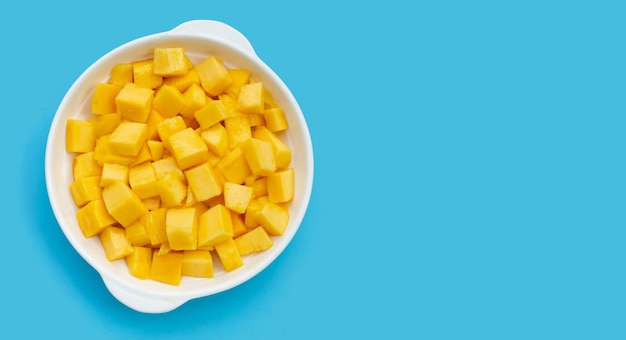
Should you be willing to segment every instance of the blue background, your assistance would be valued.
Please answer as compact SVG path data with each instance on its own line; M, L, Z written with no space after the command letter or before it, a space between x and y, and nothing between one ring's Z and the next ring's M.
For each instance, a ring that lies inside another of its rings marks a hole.
M0 170L2 195L0 330L26 338L47 335L98 338L243 338L276 339L319 338L496 339L626 339L625 128L625 7L621 1L486 1L283 2L265 1L96 2L4 2L0 7L0 56L3 165ZM298 100L309 124L315 151L315 181L309 209L300 230L283 255L257 277L230 291L191 301L169 313L149 316L126 308L109 294L97 274L73 249L59 228L48 203L44 178L44 152L49 125L64 94L83 70L112 48L145 35L165 31L191 19L218 19L238 29L250 40L258 55L284 80Z

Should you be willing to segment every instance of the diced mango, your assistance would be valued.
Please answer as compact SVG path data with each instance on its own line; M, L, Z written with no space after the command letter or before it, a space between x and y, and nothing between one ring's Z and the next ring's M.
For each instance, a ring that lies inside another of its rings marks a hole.
M221 262L223 267L226 272L230 272L242 266L243 265L243 261L236 245L233 239L230 237L222 242L215 245L215 250Z
M134 246L147 246L151 244L150 238L148 232L148 231L141 218L135 221L125 228L126 236L130 243Z
M128 174L129 184L131 188L140 199L151 197L158 196L159 192L157 186L157 178L151 163L149 162L145 162L139 165L130 167Z
M187 276L207 278L212 278L214 274L213 273L213 264L212 257L211 253L207 250L186 250L183 252L182 269L182 275Z
M270 131L267 127L260 126L256 128L253 134L253 138L255 138L266 141L270 142L274 151L275 161L277 168L287 168L291 161L291 150L277 135Z
M182 169L178 165L175 160L173 156L169 156L153 162L151 164L154 170L156 176L158 180L162 179L166 175L169 173L173 173L178 179L184 182L187 180Z
M268 194L267 177L256 178L253 182L245 184L253 188L253 198L256 198L262 196L267 196Z
M263 113L265 124L268 129L273 132L278 132L283 131L288 129L288 123L282 109L278 107L274 107L266 110L265 109Z
M167 235L166 231L165 224L167 209L165 208L160 208L155 210L150 211L140 218L140 221L145 225L148 236L150 240L150 244L153 246L160 246L162 243L167 241Z
M200 80L197 71L191 67L185 75L179 76L175 76L167 77L163 79L163 83L174 87L178 89L179 91L184 92L190 87L194 84L200 85Z
M152 161L156 161L161 159L163 157L164 149L163 143L161 141L153 140L148 140L147 143L148 150L149 150Z
M154 97L154 91L150 89L135 86L131 86L132 82L124 86L116 97L116 108L118 113L120 113L122 117L131 121L140 122L146 122L147 118L151 111L152 104Z
M229 143L229 148L232 149L236 147L241 143L252 137L251 127L249 121L246 117L242 116L234 116L224 119L224 125L227 131Z
M65 133L66 149L67 152L77 152L81 153L94 151L96 140L96 135L94 125L87 121L76 119L68 119L66 122L66 135Z
M202 247L213 246L229 238L232 238L233 234L232 222L230 212L224 205L220 204L213 206L203 213L200 216L198 224L198 247Z
M220 100L214 100L208 102L201 108L194 112L194 116L200 125L201 129L206 129L224 120L227 116L227 111L222 101Z
M95 152L87 152L85 153L81 153L76 155L72 162L72 173L75 180L81 177L102 175L102 167L95 158Z
M232 80L231 84L224 92L234 97L238 97L241 87L248 82L251 72L245 69L227 69L228 72Z
M160 48L156 47L153 52L154 74L165 77L176 76L180 76L186 74L188 69L187 63L185 61L185 54L183 48L178 47L166 48Z
M103 164L108 163L118 164L128 166L135 162L135 156L130 156L120 155L111 151L110 144L110 139L111 135L104 135L96 140L96 145L94 151L94 157L98 164L102 166Z
M182 278L182 266L183 252L169 252L166 254L159 255L159 253L155 251L153 254L151 269L150 274L150 279L160 282L172 285L179 286Z
M93 124L95 130L96 138L100 138L101 136L111 134L120 123L121 121L121 115L118 113L112 113L108 114L103 114L89 118L89 122Z
M259 226L260 224L255 218L255 216L263 207L267 202L260 199L252 199L249 204L244 215L244 223L248 230L251 230Z
M132 190L129 186L122 182L117 181L102 189L102 196L108 212L117 221L123 226L125 227L129 225L137 219L147 213L147 209L140 199Z
M294 196L295 174L293 167L287 169L281 170L267 176L267 186L269 202L276 203L288 202L292 200Z
M200 132L201 137L206 144L209 150L214 154L219 157L223 157L229 149L228 138L227 132L225 128L222 124L215 124L207 128Z
M182 116L175 116L173 117L166 118L160 122L156 126L157 132L161 141L163 142L166 149L171 150L169 140L170 136L175 133L183 130L187 128Z
M126 237L124 229L117 227L111 226L104 229L99 235L100 240L102 244L106 256L109 261L114 261L122 259L134 252L134 248L133 247Z
M120 123L112 133L111 133L109 141L109 147L112 152L119 155L128 156L137 156L139 152L147 140L147 125L144 123L125 121Z
M153 102L153 108L159 112L162 116L167 118L175 116L179 113L186 104L186 100L183 94L179 90L172 86L165 84L163 84L157 91L154 97Z
M152 109L149 114L146 121L148 131L147 135L147 139L150 140L160 140L160 137L158 133L157 128L158 124L164 120L165 118L157 111L153 109Z
M157 181L157 187L161 201L162 205L167 208L174 207L178 207L182 205L187 195L187 186L174 172L169 172L163 177Z
M193 83L184 91L183 95L185 100L185 106L180 110L180 114L187 119L195 119L194 113L199 110L205 106L207 102L205 92L203 88L199 84Z
M257 83L251 83L242 85L238 98L237 103L237 109L245 113L259 114L263 114L264 110L263 90L263 86L261 82Z
M274 236L278 236L283 235L288 225L289 217L289 212L276 204L272 203L266 203L254 216L255 220L265 229L268 234Z
M233 229L233 237L235 238L240 236L246 233L248 230L244 222L244 216L241 214L231 211L231 218Z
M100 83L96 85L92 98L91 105L91 112L94 114L110 114L116 112L116 103L115 99L122 87L117 85L106 83Z
M99 184L101 187L105 187L112 183L116 181L120 181L126 184L129 184L128 179L129 167L124 165L117 164L111 163L104 163L102 167L102 173Z
M116 221L108 212L102 199L97 199L87 204L78 210L76 214L79 225L84 236L88 238L99 234L105 228L114 224Z
M197 238L198 234L197 229L198 221L197 210L194 206L189 208L172 208L167 210L166 219L166 231L169 244L172 250L195 250L197 247Z
M180 168L184 170L207 161L208 150L207 146L198 134L192 128L188 128L170 135L169 140L171 150Z
M275 155L271 143L269 142L254 138L250 138L242 143L241 146L242 152L254 176L267 176L271 174L276 170Z
M100 180L100 176L89 176L85 177L81 177L76 180L70 184L70 192L77 207L80 207L94 200L102 197L101 193Z
M232 82L232 80L222 60L214 56L210 56L195 67L199 77L202 86L208 94L214 97L222 93L225 89L229 87Z
M190 189L197 201L202 202L219 195L222 193L222 186L218 179L212 166L205 162L188 169L184 172Z
M253 188L239 184L229 182L225 182L223 187L224 195L225 206L229 209L236 212L241 214L245 213L246 209L252 198L253 192Z
M118 64L113 66L109 79L109 83L122 87L129 83L133 83L133 67L131 63L124 63Z
M161 201L160 196L153 196L155 197L150 197L143 199L142 198L142 203L145 205L148 210L155 210L160 208L161 206Z
M130 167L139 165L145 162L153 161L152 160L152 156L148 147L147 142L141 146L141 147L138 153L135 157L134 161L129 165L132 166Z
M152 254L153 251L152 248L140 246L134 246L134 251L126 257L126 263L128 267L130 272L134 277L144 280L148 279L150 276L151 264L153 255Z
M218 162L216 167L218 168L227 181L239 184L243 183L246 178L252 174L251 170L248 164L243 155L242 151L240 147L236 147L228 152L222 159Z
M242 256L250 254L254 252L259 252L264 251L268 249L274 245L272 240L263 227L260 226L234 239L234 241L237 247L239 252Z
M142 88L155 89L160 86L163 82L163 77L154 73L154 63L153 59L149 59L145 60L137 61L132 63L133 69L133 76L134 84Z

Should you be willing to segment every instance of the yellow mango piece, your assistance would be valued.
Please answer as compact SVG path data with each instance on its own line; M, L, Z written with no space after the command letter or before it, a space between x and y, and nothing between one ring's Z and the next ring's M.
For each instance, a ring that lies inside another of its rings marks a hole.
M170 172L163 177L157 181L157 188L161 199L161 203L164 207L168 208L173 207L178 207L182 205L187 195L187 186L177 175L172 172Z
M85 177L81 177L76 180L70 184L70 192L75 203L77 207L81 207L86 204L94 200L102 197L101 193L100 180L100 176L89 176Z
M160 246L162 243L167 242L167 235L166 231L165 224L167 209L165 208L160 208L155 210L150 211L140 218L141 223L146 227L146 230L152 246Z
M152 156L148 147L147 142L141 146L139 153L135 156L135 157L134 161L129 165L132 166L136 166L142 164L142 163L152 161Z
M221 262L223 267L226 272L230 272L242 266L243 265L243 261L236 245L233 239L230 237L222 242L215 245L215 250Z
M288 123L285 116L284 112L280 107L275 107L266 110L265 109L263 113L265 124L268 129L273 132L278 132L283 131L288 129Z
M161 141L163 142L166 149L171 150L170 148L169 139L171 135L175 133L183 130L187 128L182 116L175 116L164 119L156 125L157 132Z
M150 279L160 282L176 286L179 286L182 278L182 262L183 256L182 252L169 252L166 254L160 254L155 251L153 255L150 273Z
M150 153L151 159L152 161L156 161L162 159L164 151L164 146L162 142L160 141L152 140L148 140L147 142L147 146Z
M203 88L199 84L193 83L184 91L183 95L185 100L185 104L180 111L181 116L187 119L195 119L194 115L196 111L204 107L207 103L205 92Z
M169 245L172 250L196 250L198 242L197 236L198 236L197 228L198 222L197 210L194 206L187 208L172 208L167 210L166 217L166 232Z
M198 247L208 247L213 246L233 236L233 229L230 211L223 205L219 204L214 206L213 206L201 214L198 223Z
M147 213L147 209L140 199L132 190L129 186L122 182L117 181L102 189L102 196L108 212L117 221L123 226L125 227L129 225L140 217Z
M159 192L157 188L157 178L151 163L149 162L144 162L142 164L130 167L128 174L129 184L131 188L140 199L143 199L151 197L158 196Z
M101 187L105 187L111 184L116 181L120 181L128 185L129 184L128 180L129 168L128 166L112 163L104 163L102 167L102 173L99 184Z
M292 154L291 150L275 133L271 132L268 128L263 126L258 126L253 134L253 138L255 138L269 142L270 142L274 151L274 156L277 169L278 168L285 168L289 167L291 160Z
M200 80L197 72L194 68L190 68L185 75L179 76L175 76L167 77L163 79L163 83L174 87L180 91L184 92L190 87L194 84L200 85ZM193 65L190 66L193 67Z
M163 84L156 92L153 101L153 108L160 113L163 117L167 118L175 116L179 113L186 104L186 100L183 94L179 90L172 86L166 85L168 84Z
M89 122L93 124L95 130L96 138L106 135L111 134L120 123L121 121L121 115L118 113L111 113L109 114L103 114L89 118Z
M104 229L99 235L100 240L102 244L106 256L109 261L114 261L122 259L134 252L134 248L126 237L124 229L117 227L111 226Z
M257 178L252 182L248 184L249 183L245 184L253 188L253 198L256 198L262 196L267 196L268 194L268 185L267 177L260 177L262 178Z
M237 102L237 109L242 112L246 113L257 114L263 114L264 112L263 87L262 83L251 83L242 85L239 94Z
M185 276L197 277L206 278L212 278L214 274L212 257L211 253L207 250L183 250L182 271L182 275Z
M133 67L131 63L123 63L114 65L112 69L110 74L109 83L122 87L129 83L133 83Z
M224 120L224 125L227 131L229 146L230 150L234 148L242 143L252 137L250 122L245 116L232 116Z
M165 119L159 112L153 109L152 109L149 114L146 121L148 131L147 134L147 139L150 140L160 140L160 137L157 130L157 125Z
M241 87L248 82L251 72L245 69L227 69L227 73L228 72L232 80L231 84L224 92L236 98L239 94Z
M229 117L244 114L242 113L233 113L233 111L238 111L236 110L237 102L236 97L234 97L228 94L224 93L218 96L218 98L223 104L226 109L227 115L227 117Z
M92 123L83 120L73 119L69 118L66 122L66 135L65 133L66 149L67 152L74 152L81 153L94 151L96 140L96 136L95 129Z
M255 213L254 218L266 231L270 235L275 236L279 236L283 234L286 229L288 225L289 218L289 214L288 210L284 209L276 204L272 203L266 203L259 211Z
M292 200L294 196L295 174L293 167L287 169L281 170L267 176L267 186L269 202L276 203L288 202Z
M244 223L248 230L251 230L259 226L260 224L254 217L263 207L269 200L257 199L252 199L249 204L244 215ZM268 197L263 197L266 199Z
M223 157L229 149L228 138L227 132L225 128L222 124L215 124L201 131L200 135L203 140L206 144L210 152L211 152L219 157Z
M187 128L183 130L175 133L169 137L169 141L172 153L176 160L180 168L184 170L207 161L208 154L208 150L207 146L199 135L191 128Z
M127 84L121 89L116 98L116 111L121 114L121 117L134 122L146 122L149 114L150 114L154 97L154 91L150 89L134 86L131 83Z
M234 241L240 254L242 256L257 252L265 251L273 246L273 241L267 233L263 228L259 226L252 230L234 239Z
M160 196L153 196L155 197L150 197L143 199L142 200L143 204L145 205L148 210L154 210L159 209L161 205L161 201Z
M95 158L95 152L87 152L85 153L81 153L76 155L72 162L72 173L75 180L82 177L102 175L102 167Z
M173 173L178 179L184 182L187 180L182 169L178 165L175 160L173 156L169 156L156 161L154 161L151 163L158 181L159 180L169 173Z
M169 244L169 241L164 241L160 246L158 251L157 251L159 255L162 255L170 253L172 250Z
M122 87L117 85L106 83L100 83L96 85L92 98L91 103L91 112L98 115L105 114L116 113L116 103L115 99Z
M144 123L125 121L120 123L112 133L111 133L109 141L109 149L116 154L126 156L137 156L142 147L144 146L147 140L147 125Z
M239 184L228 182L226 182L223 189L224 193L224 198L225 206L229 209L236 212L241 214L245 213L246 209L252 198L253 192L253 188Z
M219 195L222 193L222 186L218 179L212 166L205 162L188 169L184 171L184 172L189 188L196 200L202 202Z
M146 280L150 277L151 264L153 255L152 256L153 250L148 247L138 246L134 246L134 251L126 257L126 263L132 276L133 276L139 279Z
M94 158L101 166L106 163L111 163L123 165L128 166L135 161L135 156L130 156L120 155L111 151L109 142L111 135L105 135L97 139L96 144L94 151Z
M225 89L229 87L232 82L232 80L222 60L214 56L210 56L195 67L202 86L208 94L214 97L222 93Z
M244 182L246 178L252 174L251 170L248 164L243 155L242 151L240 147L236 147L228 152L217 164L216 167L221 173L227 181L234 183L240 184Z
M233 230L233 237L235 238L240 236L246 233L248 230L244 222L244 218L242 214L237 213L233 211L231 211L231 218Z
M208 102L201 108L194 112L194 116L200 125L201 129L206 129L224 120L227 116L227 112L225 106L221 100L214 100Z
M136 85L143 88L154 89L160 86L163 82L163 77L154 73L154 63L153 59L149 59L145 60L137 61L132 63L133 69L133 80Z
M108 212L102 199L97 199L87 204L78 210L76 214L79 225L84 236L87 238L98 235L103 230L107 227L113 225L116 221Z
M254 176L267 176L271 174L276 170L275 155L271 143L269 142L254 138L250 138L241 144L242 152Z
M150 238L148 234L148 231L141 218L135 221L125 228L126 237L133 246L149 246L151 243Z
M175 47L170 48L155 48L153 54L154 74L165 77L174 76L180 76L186 74L188 70L187 64L185 61L185 54L183 48Z

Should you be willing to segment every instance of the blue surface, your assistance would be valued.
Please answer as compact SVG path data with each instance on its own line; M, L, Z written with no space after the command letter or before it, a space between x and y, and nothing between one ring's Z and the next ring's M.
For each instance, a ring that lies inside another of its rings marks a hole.
M617 1L441 1L424 3L392 1L351 4L329 1L297 3L268 1L138 3L123 1L70 5L58 1L39 4L16 2L0 11L0 55L4 166L1 170L3 205L0 329L7 334L32 336L63 335L73 338L192 338L242 339L353 338L486 339L626 339L626 222L626 114L625 3ZM260 57L282 77L299 102L309 124L314 145L316 176L309 209L299 232L280 258L254 279L230 291L193 301L168 314L148 315L129 310L110 295L93 269L73 250L56 223L46 196L43 165L47 129L65 92L86 67L114 47L144 35L168 30L190 19L216 19L233 26L248 37Z

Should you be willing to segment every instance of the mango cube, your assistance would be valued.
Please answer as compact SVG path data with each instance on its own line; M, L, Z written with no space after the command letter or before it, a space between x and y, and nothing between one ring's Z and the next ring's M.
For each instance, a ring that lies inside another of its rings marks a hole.
M182 116L177 116L166 118L164 119L156 125L156 129L160 140L164 143L164 147L169 150L171 150L169 140L170 136L175 133L183 130L187 128Z
M122 87L117 85L106 83L100 83L96 85L92 98L91 103L91 112L94 114L110 114L116 112L116 103L115 99Z
M269 202L276 203L288 202L292 200L294 196L295 174L293 167L287 169L281 170L267 176L267 186Z
M200 135L203 140L206 144L210 152L222 158L229 149L227 132L222 124L215 124L201 131Z
M251 83L242 85L239 94L237 104L237 109L245 113L258 114L264 114L263 85L259 81L258 83Z
M129 170L128 166L112 163L104 163L102 166L102 172L99 185L102 187L106 187L116 181L120 181L126 184L129 184L128 178Z
M214 56L210 56L195 67L202 86L208 94L214 97L222 93L225 89L229 87L232 82L232 80L222 60Z
M140 122L146 122L147 118L150 113L154 96L154 91L150 89L134 86L133 87L130 82L121 89L116 98L116 111L121 114L122 117L131 121Z
M208 153L208 148L200 136L191 128L187 128L173 134L169 137L169 141L172 153L181 169L184 170L207 161Z
M198 248L213 246L233 236L233 230L232 226L231 213L224 205L220 204L213 206L201 214L198 223Z
M251 73L249 70L243 69L227 69L228 72L232 80L231 84L224 92L236 98L239 94L241 88L244 84L248 83Z
M182 269L182 275L187 276L209 278L213 278L213 262L211 253L207 250L186 250L183 252Z
M116 223L116 221L108 212L102 199L97 199L90 202L78 210L76 214L79 226L85 237L88 238L97 235L107 227Z
M150 275L151 265L153 255L152 254L152 248L139 246L134 246L134 251L126 257L126 263L128 267L130 272L134 277L144 280L148 279Z
M206 129L224 120L228 116L227 111L224 104L221 100L214 100L208 102L201 108L194 112L194 116L200 125L201 129Z
M244 218L242 214L237 213L233 211L231 211L231 218L233 229L233 237L235 238L240 236L246 233L248 230L244 222Z
M202 202L219 195L222 193L222 186L218 179L212 166L205 162L189 169L184 172L190 189L197 201Z
M126 257L134 252L134 248L126 237L124 229L117 227L111 226L104 229L99 235L100 240L102 244L106 256L109 261L115 261Z
M236 147L228 152L217 164L216 166L227 181L239 184L244 183L245 179L252 175L252 172L248 164L243 155L243 153L240 147Z
M186 74L179 76L173 76L167 77L163 79L163 83L174 87L180 91L184 92L194 84L200 85L200 80L197 71L193 68L190 68ZM193 67L193 65L189 66Z
M242 266L243 265L243 261L236 245L232 237L230 237L222 242L215 245L215 250L221 262L223 267L226 272L230 272Z
M120 123L121 121L121 115L118 113L110 113L108 114L103 114L89 118L89 122L93 124L97 138L102 137L100 136L111 134Z
M268 129L273 132L278 132L283 131L288 129L288 123L282 109L278 107L274 107L266 110L265 109L263 113L265 124Z
M114 65L112 69L110 74L109 83L122 87L129 83L133 83L133 68L131 63L123 63Z
M101 193L100 180L100 176L90 176L86 177L81 177L76 180L70 184L70 192L77 207L80 207L94 200L102 197Z
M273 241L267 233L261 226L259 226L244 234L234 239L234 241L237 247L239 252L241 256L247 255L251 253L264 251L268 249L273 246Z
M278 236L282 235L285 231L288 225L289 217L289 212L281 207L274 203L266 203L259 211L255 213L254 218L266 231L270 235L274 236Z
M160 86L163 82L163 77L154 73L154 61L155 60L151 59L144 60L138 61L132 63L133 69L133 79L134 83L139 87L150 89L155 89Z
M169 245L172 250L195 250L197 247L197 211L195 207L191 207L189 208L172 208L167 210L166 217L166 232Z
M125 228L126 236L130 243L134 246L147 246L151 244L150 238L148 234L148 230L142 221L142 217Z
M108 212L117 221L124 227L128 226L140 217L147 213L147 209L140 199L132 190L129 186L122 182L117 181L102 189L102 196Z
M267 176L271 174L276 170L275 155L271 143L269 142L254 138L250 138L241 144L241 146L244 157L249 165L253 175L258 176Z
M183 48L175 47L170 48L155 48L153 54L154 74L166 77L173 76L180 76L186 74L188 69Z
M158 124L164 120L165 118L157 111L153 109L152 108L147 118L146 122L148 130L148 134L147 136L148 140L159 140L160 138L157 129Z
M112 152L119 155L128 156L137 156L147 140L147 125L144 123L125 121L120 123L112 133L111 133L109 141L109 147Z
M170 252L160 255L158 251L154 251L153 255L150 273L150 279L160 282L172 285L179 286L182 278L182 266L183 252Z
M96 135L94 125L87 121L75 119L68 119L66 122L66 136L65 134L66 148L66 152L77 152L81 153L94 151L96 140Z
M157 181L157 187L161 202L164 207L178 207L182 205L187 195L188 188L186 184L174 173L170 172L163 177Z
M180 111L181 116L188 119L193 119L196 117L194 115L196 111L202 108L206 105L207 101L205 92L203 88L198 84L193 83L184 91L183 95L185 100L185 105Z
M164 177L169 173L173 173L175 177L184 182L186 178L182 169L178 165L175 160L173 156L169 156L153 162L151 164L154 170L154 172L158 180L162 179Z
M135 156L130 156L122 155L112 152L110 145L110 141L111 135L105 135L97 139L96 144L94 151L94 157L97 162L102 166L106 163L110 163L128 166L135 162Z
M145 226L150 242L151 246L160 246L162 243L167 242L167 236L165 224L166 219L167 209L165 208L160 208L155 210L150 211L140 218L141 223Z
M140 199L143 199L151 197L158 196L159 192L157 186L157 178L151 163L149 162L144 162L142 164L130 167L128 171L128 178L130 187Z
M95 158L94 152L87 152L85 153L81 153L76 155L72 162L72 173L75 180L81 177L90 176L96 176L102 174L102 167Z
M251 127L248 119L244 116L233 116L225 119L224 124L228 134L229 148L232 149L239 145L241 143L252 137Z
M186 105L186 100L183 94L179 90L172 86L166 85L168 84L163 84L157 91L154 97L153 102L153 108L159 112L163 117L172 117L177 115L182 109Z
M275 161L277 168L287 168L291 161L291 149L274 133L267 128L263 126L258 126L251 137L270 142L274 151L274 155Z
M224 184L224 196L225 206L229 209L238 213L242 214L246 211L247 207L250 202L252 198L253 192L253 188L239 184L228 182L224 183Z
M147 142L147 146L150 153L151 159L153 161L159 160L162 159L164 152L164 146L162 142L161 141L153 140L148 140Z

